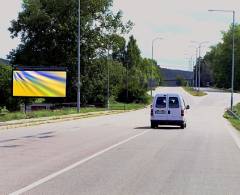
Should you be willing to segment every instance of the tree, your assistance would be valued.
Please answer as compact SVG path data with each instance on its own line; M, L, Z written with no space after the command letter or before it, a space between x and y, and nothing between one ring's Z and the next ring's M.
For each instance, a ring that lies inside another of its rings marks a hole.
M160 68L155 61L141 57L141 53L136 40L133 36L130 36L126 51L125 57L125 61L124 65L126 68L127 73L126 74L127 76L125 80L126 85L123 86L119 94L118 100L128 102L146 102L146 93L149 88L149 81L152 75L156 85L160 85L162 78L160 72Z
M121 101L135 102L145 101L148 88L149 70L149 64L152 64L153 70L153 77L159 84L161 80L160 70L155 61L143 60L135 38L131 36L126 48L126 42L124 35L129 33L133 24L130 22L122 23L122 12L114 13L111 9L113 0L81 0L81 105L94 104L102 105L106 102L107 82L107 72L108 66L110 71L110 95L115 98ZM9 29L13 38L21 35L21 44L14 50L10 53L9 58L13 64L22 64L26 66L63 66L68 68L68 97L64 99L46 99L46 101L67 101L76 102L77 64L77 45L78 11L78 1L74 0L23 0L23 10L19 15L17 20L13 20ZM129 95L129 100L127 97L127 92ZM106 58L112 57L111 60ZM111 56L107 56L110 52Z
M20 108L21 98L13 98L12 95L12 83L11 79L12 75L12 70L11 66L2 64L0 64L0 92L1 96L0 101L0 109L5 107L10 111L14 111Z
M10 53L9 58L13 64L21 64L33 66L64 66L68 68L69 72L69 96L65 101L76 101L76 94L77 56L78 1L74 0L23 0L23 10L19 15L17 20L13 20L9 29L13 38L21 35L21 43L18 47ZM128 21L125 25L121 20L122 16L122 12L113 13L110 9L112 5L112 0L81 0L81 67L82 81L81 90L89 93L82 93L82 104L88 104L92 98L89 91L94 88L90 87L94 82L88 78L94 79L97 77L91 77L92 72L91 69L96 70L94 63L96 59L106 54L109 44L109 37L114 34L118 41L123 42L118 35L125 34L131 29L132 23ZM123 48L121 44L116 50L117 54ZM102 72L100 70L98 74Z
M126 48L126 42L125 38L116 34L111 34L113 35L109 36L109 43L110 47L109 48L112 52L112 59L115 61L117 61L123 64L125 62Z
M130 69L135 68L139 66L141 62L141 53L139 47L138 47L136 39L132 36L130 36L129 41L127 47L126 55L125 60L126 65L127 63L128 69Z
M162 78L160 66L158 66L156 61L151 59L145 58L143 59L141 65L142 63L141 67L144 71L145 73L145 77L148 87L150 87L150 83L151 79L153 79L153 83L152 81L153 87L161 85L162 81Z
M186 86L187 84L186 80L181 76L177 75L179 76L176 76L176 84L179 86Z
M207 53L205 57L204 56L204 61L209 65L213 75L214 84L218 87L223 88L230 88L231 86L232 61L232 29L233 31L232 25L229 30L225 32L222 32L223 37L222 38L222 42L221 42L216 45L211 47L211 51ZM240 25L236 25L235 32L235 45L236 43L235 52L235 82L234 80L235 89L239 90L240 88L240 45Z

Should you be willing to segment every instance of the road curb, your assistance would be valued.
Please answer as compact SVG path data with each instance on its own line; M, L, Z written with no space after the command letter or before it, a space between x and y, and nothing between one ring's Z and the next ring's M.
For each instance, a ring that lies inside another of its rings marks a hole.
M49 117L44 117L32 119L27 119L12 121L6 122L2 122L0 125L0 130L5 130L14 128L25 127L33 126L43 124L53 123L57 122L61 122L71 120L76 120L85 118L89 118L93 117L109 115L114 114L118 114L126 112L135 111L135 110L114 110L110 111L92 112L87 113L73 114L69 115L65 115Z

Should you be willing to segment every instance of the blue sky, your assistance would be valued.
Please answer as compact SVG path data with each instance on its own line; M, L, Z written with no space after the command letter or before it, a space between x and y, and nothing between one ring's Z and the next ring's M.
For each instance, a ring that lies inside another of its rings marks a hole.
M215 44L221 40L221 31L227 30L232 21L232 17L231 14L221 13L213 13L206 11L209 9L236 9L236 22L239 22L240 12L240 0L203 0L199 1L189 0L137 0L114 0L114 10L122 10L124 18L124 21L130 20L135 24L133 29L130 34L126 36L127 39L129 35L133 34L137 40L143 56L146 57L151 58L151 44L153 39L157 37L162 37L165 39L154 42L154 57L162 67L170 68L174 69L191 70L190 64L186 58L195 57L195 49L189 45L197 46L191 43L191 41L210 41L202 48L202 55L204 55L210 46ZM10 20L17 18L17 14L21 9L21 0L4 0L4 6L0 6L0 39L1 37L0 57L5 58L8 53L18 45L19 39L12 40L7 29L10 25Z

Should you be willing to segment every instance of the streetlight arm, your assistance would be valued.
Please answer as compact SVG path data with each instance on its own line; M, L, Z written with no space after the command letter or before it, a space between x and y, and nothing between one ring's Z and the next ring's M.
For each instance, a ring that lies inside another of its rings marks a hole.
M155 54L153 54L154 46L154 42L158 40L162 40L164 38L160 37L156 37L156 38L152 40L152 61L154 57L153 55Z
M233 10L218 10L210 9L207 11L212 12L236 12Z
M157 40L162 40L164 38L160 37L158 37L152 40L152 44L155 44L153 43Z

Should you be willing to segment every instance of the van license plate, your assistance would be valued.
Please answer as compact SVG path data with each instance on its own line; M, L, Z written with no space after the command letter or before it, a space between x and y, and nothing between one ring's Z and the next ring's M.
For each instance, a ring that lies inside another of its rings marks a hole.
M164 110L157 110L156 109L155 114L166 114L166 111Z

